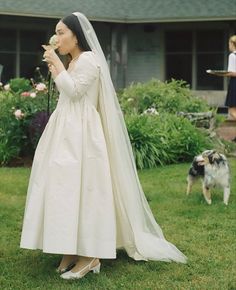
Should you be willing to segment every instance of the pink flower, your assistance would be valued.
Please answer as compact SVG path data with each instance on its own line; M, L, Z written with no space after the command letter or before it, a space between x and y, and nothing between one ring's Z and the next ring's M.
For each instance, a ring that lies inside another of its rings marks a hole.
M21 113L23 112L19 109L18 109L16 110L15 110L14 114L16 118L17 120L18 118L18 120L23 118L24 117L24 113Z
M38 83L36 86L36 90L38 91L42 91L46 90L46 85L43 83Z
M24 91L26 92L22 92L21 95L21 96L26 97L30 96L30 92Z
M30 97L33 98L37 97L36 96L36 94L37 93L34 92L30 93Z
M4 87L5 90L8 91L10 90L10 85L8 84L7 83Z

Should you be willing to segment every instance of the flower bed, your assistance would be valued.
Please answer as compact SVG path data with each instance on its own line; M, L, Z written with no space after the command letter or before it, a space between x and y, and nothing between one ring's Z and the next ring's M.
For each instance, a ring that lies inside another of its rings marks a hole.
M48 95L47 82L42 82L36 83L22 78L20 79L14 79L4 86L0 84L0 100L1 104L0 111L0 164L5 165L13 160L17 160L17 162L22 158L32 158L39 138L46 124L49 114L55 108L57 100L57 93L55 92L51 96L50 112L47 113L48 99Z

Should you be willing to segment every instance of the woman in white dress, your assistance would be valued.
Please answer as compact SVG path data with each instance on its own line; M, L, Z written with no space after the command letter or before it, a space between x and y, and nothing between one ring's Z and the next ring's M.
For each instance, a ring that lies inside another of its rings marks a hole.
M57 270L63 279L70 279L81 278L89 272L99 273L101 264L100 259L116 259L116 249L125 249L128 255L135 260L147 260L173 261L186 263L186 256L165 239L161 229L153 216L140 184L125 123L111 79L107 63L95 33L91 24L82 13L76 12L59 21L56 27L56 33L58 37L58 50L61 55L70 55L71 61L67 70L53 49L46 50L44 56L46 60L60 94L58 103L39 141L35 154L28 188L20 247L30 249L41 249L46 253L64 254Z

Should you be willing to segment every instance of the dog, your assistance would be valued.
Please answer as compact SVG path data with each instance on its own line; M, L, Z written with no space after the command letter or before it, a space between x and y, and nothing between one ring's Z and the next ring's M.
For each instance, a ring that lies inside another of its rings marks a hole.
M189 170L187 178L187 189L186 193L188 196L191 191L194 182L198 179L202 179L202 187L203 195L206 201L210 205L212 202L211 197L211 193L210 191L212 187L219 186L223 189L223 201L225 205L229 205L228 204L230 193L230 171L227 159L226 159L225 155L219 153L215 150L206 150L199 155L194 157L193 161Z

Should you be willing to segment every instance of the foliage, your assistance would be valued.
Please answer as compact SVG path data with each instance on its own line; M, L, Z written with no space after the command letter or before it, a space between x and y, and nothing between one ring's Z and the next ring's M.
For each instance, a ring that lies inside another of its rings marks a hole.
M185 81L172 79L170 82L162 82L156 79L152 79L152 80L146 83L142 83L132 84L127 88L122 91L119 95L119 99L124 113L127 114L133 114L135 113L140 114L147 109L154 106L159 113L164 112L174 113L183 111L184 112L202 112L209 111L209 107L205 101L193 95Z
M13 78L15 79L11 79L9 82L10 87L13 92L21 94L19 93L21 93L25 91L30 91L32 88L32 86L29 80L24 78Z
M166 164L192 160L193 156L205 149L209 149L214 146L213 142L206 135L206 134L198 129L186 119L177 114L179 112L202 112L209 111L209 106L203 101L193 96L189 88L185 82L173 80L165 83L154 79L149 82L144 84L139 83L131 86L123 90L119 95L121 106L124 112L128 130L131 141L136 162L138 168L150 168ZM37 70L41 83L36 84L31 79L31 86L29 81L24 79L14 79L10 81L9 87L0 90L0 164L5 165L14 157L29 155L33 156L38 140L46 124L48 116L46 112L47 104L48 84L43 78L39 70ZM51 111L55 109L57 93L54 93L52 98ZM22 91L27 88L29 91Z
M17 88L17 84L29 83L22 80L18 83L18 78L15 83L13 79L11 83L16 86L14 88L17 92L13 91L11 86L7 91L2 89L0 91L0 104L1 102L0 111L0 164L3 165L7 164L12 158L27 155L33 155L39 137L41 132L37 131L33 132L30 131L31 125L36 116L38 119L38 114L46 114L47 104L47 95L48 93L46 85L41 85L42 91L32 87L30 91L26 91L22 92L22 90ZM56 92L51 99L51 111L56 107Z
M136 162L138 168L151 168L161 164L177 163L178 162L189 161L197 154L213 145L211 141L202 130L201 131L192 125L189 120L169 113L163 113L159 115L132 115L126 116L126 122Z

